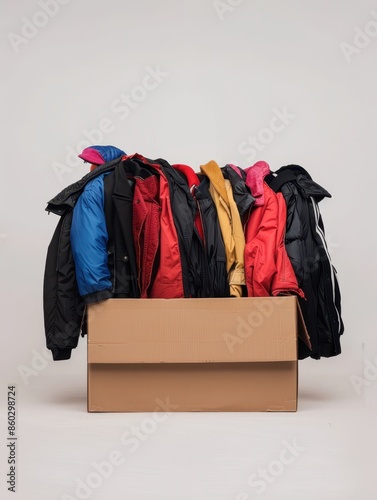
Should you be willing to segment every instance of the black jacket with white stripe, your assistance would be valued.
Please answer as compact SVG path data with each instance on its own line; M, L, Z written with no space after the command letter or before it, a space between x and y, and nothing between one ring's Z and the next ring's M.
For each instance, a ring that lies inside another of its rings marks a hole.
M299 358L303 359L309 356L316 359L335 356L341 353L340 337L343 333L344 327L341 315L341 299L336 270L332 264L325 237L324 227L318 204L324 197L332 197L324 188L314 182L306 170L297 165L289 165L279 169L275 174L266 179L273 190L283 192L287 205L287 218L285 242L287 252L292 264L300 287L304 292L306 299L300 299L300 304L311 340L312 352L303 343L299 345Z

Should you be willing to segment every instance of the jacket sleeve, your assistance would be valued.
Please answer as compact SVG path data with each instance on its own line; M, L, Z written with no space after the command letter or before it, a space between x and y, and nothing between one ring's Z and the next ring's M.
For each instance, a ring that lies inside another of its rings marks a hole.
M111 275L108 266L108 255L107 250L108 236L104 211L104 199L103 174L88 184L78 200L74 209L70 236L79 292L85 303L94 302L112 297L112 288Z
M273 277L271 285L271 292L272 296L295 294L304 299L304 292L299 288L297 279L293 268L288 256L285 245L285 233L287 217L287 208L285 199L282 193L277 193L276 197L278 204L276 244L275 250L276 254L276 272Z
M54 361L65 360L71 358L71 350L77 346L81 328L84 324L84 304L82 299L79 295L75 274L74 265L70 244L70 231L72 219L72 210L61 217L48 248L45 269L43 289L43 301L46 347L51 350Z

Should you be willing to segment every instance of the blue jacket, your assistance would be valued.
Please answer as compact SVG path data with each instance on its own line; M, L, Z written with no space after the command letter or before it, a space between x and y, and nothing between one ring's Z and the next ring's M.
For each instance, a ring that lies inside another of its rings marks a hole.
M104 179L108 172L95 178L86 185L74 208L70 236L71 245L75 266L75 270L79 293L86 303L105 299L112 296L113 287L108 262L108 235L104 207ZM85 149L80 157L86 161L93 161L93 154L97 156L99 163L107 163L124 155L124 151L112 146L99 146L95 145Z
M74 209L73 214L70 236L72 252L75 264L76 276L79 292L85 302L90 302L98 299L98 292L105 292L101 298L107 298L111 296L112 285L108 262L107 246L108 242L108 234L106 224L104 209L104 178L107 174L105 173L88 183L78 200Z

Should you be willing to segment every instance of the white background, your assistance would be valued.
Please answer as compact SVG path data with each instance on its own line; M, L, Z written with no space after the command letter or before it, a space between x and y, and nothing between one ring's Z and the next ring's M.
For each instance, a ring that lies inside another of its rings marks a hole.
M80 498L75 492L79 479L85 480L94 470L92 463L107 460L111 451L120 450L124 462L87 495L92 499L243 500L250 498L356 499L375 495L377 383L374 370L363 371L377 363L377 343L375 335L376 230L375 213L376 170L377 40L377 3L369 0L285 0L225 0L216 3L211 0L116 1L65 0L65 5L51 1L50 16L41 14L41 2L21 0L14 2L1 0L1 168L0 207L1 325L2 338L1 383L0 459L5 471L0 480L0 498L6 498L6 390L9 383L18 385L18 499L33 500ZM145 414L94 415L86 413L86 345L82 338L70 361L54 362L45 359L42 307L42 287L46 249L59 218L44 211L48 199L85 174L88 167L67 154L83 148L84 132L98 129L104 117L111 121L110 131L98 142L115 145L128 152L192 165L195 169L213 158L221 165L233 161L244 167L262 158L275 170L289 163L300 164L334 196L320 204L330 248L340 280L345 331L342 341L343 352L338 358L300 361L299 411L295 414L177 414L169 416L132 454L119 440L123 433L150 418ZM287 440L305 449L277 474L262 494L248 484L248 477L278 460ZM149 69L159 68L163 75L154 90L139 90ZM278 133L263 132L278 110L291 116ZM256 152L244 153L244 141L257 136L269 138ZM133 108L119 112L119 98L131 95ZM357 27L370 33L369 39L358 35ZM25 27L29 21L41 25L37 28Z

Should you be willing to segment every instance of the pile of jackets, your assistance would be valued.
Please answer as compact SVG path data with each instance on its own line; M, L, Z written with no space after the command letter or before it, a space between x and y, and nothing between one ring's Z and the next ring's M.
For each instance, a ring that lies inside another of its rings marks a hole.
M199 174L184 164L170 164L164 159L151 160L138 154L129 155L111 146L93 146L85 158L101 158L86 176L66 188L48 203L46 210L59 215L60 219L48 249L44 281L44 311L46 342L55 360L69 359L81 335L86 335L86 304L112 298L156 298L263 297L293 294L298 296L312 344L312 351L303 343L299 343L299 359L329 357L340 354L340 336L344 329L341 317L339 288L335 269L331 263L318 204L323 198L332 196L312 179L301 166L289 165L272 174L268 163L260 161L245 170L230 163L221 168L214 160L201 166Z

